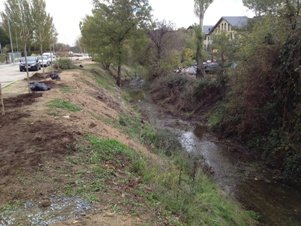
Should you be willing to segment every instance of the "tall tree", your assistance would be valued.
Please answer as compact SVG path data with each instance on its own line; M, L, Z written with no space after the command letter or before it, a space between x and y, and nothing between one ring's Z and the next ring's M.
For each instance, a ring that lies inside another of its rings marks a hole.
M32 13L31 9L31 2L28 0L8 0L5 4L5 11L1 14L5 21L9 22L14 28L14 29L19 31L20 39L21 44L22 42L25 59L26 66L27 64L27 49L32 39L34 30ZM30 93L29 82L29 76L28 67L26 67L27 74L28 86L29 91Z
M237 39L230 39L229 35L223 32L224 33L214 35L213 38L212 48L217 50L216 56L221 65L222 69L221 74L224 75L226 67L230 65L232 63L234 63L237 58L235 54L237 51L239 47L239 40Z
M52 28L53 26L53 20L51 16L46 12L46 5L45 0L32 0L31 10L32 12L34 27L34 38L37 45L38 45L40 49L40 53L42 56L43 51L43 47L48 46L50 45ZM44 71L44 66L43 68L43 73ZM42 60L43 62L43 57Z
M202 32L204 16L206 11L210 5L213 1L214 0L194 0L194 10L197 17L198 15L199 21L199 25L200 26L196 27L196 40L197 44L196 55L197 67L197 71L196 76L199 77L204 77L205 71L204 73L203 62L203 58L202 54L203 46L203 30Z
M301 0L243 0L244 5L255 12L257 16L258 15L261 15L269 13L270 14L275 14L279 15L288 20L289 23L292 30L295 30L298 22L300 23L301 4Z
M153 65L152 72L154 77L157 77L161 75L164 70L163 71L162 65L164 60L163 58L167 51L169 42L171 41L171 35L167 35L173 31L173 26L171 23L167 23L166 21L159 21L155 23L155 27L154 29L149 31L148 35L151 41L151 47L155 53L151 65Z
M150 38L153 43L156 50L156 57L159 62L162 57L162 56L164 49L166 46L168 40L165 38L167 34L173 30L173 25L169 23L169 24L165 21L161 21L163 22L157 22L156 24L156 28L153 30L148 32L148 34Z
M257 16L259 16L268 12L270 13L274 13L279 6L280 6L283 1L284 0L243 0L243 4L247 7L253 10Z
M84 43L87 46L91 46L87 48L99 57L103 54L110 56L108 63L115 63L117 66L117 72L116 83L119 87L121 84L121 67L124 62L124 56L126 47L126 43L137 31L137 30L145 28L149 23L150 19L150 7L147 0L121 0L107 1L104 3L97 0L94 0L94 4L93 15L88 17L80 24Z
M8 35L2 27L0 27L0 41L1 47L2 48L6 46L8 43L9 45L9 40L10 42ZM0 53L1 51L1 50L0 48Z

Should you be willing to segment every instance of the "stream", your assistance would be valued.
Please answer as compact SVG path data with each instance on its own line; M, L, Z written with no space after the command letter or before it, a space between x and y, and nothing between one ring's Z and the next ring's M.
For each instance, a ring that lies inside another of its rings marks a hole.
M131 95L143 115L147 117L151 124L156 127L162 129L167 129L177 136L184 150L202 159L215 181L225 193L240 202L246 209L255 211L259 216L259 225L288 226L301 226L301 189L284 184L274 179L272 174L268 168L261 162L245 154L247 151L242 147L238 147L224 144L211 134L206 131L203 126L198 125L194 122L188 122L167 114L155 104L149 101L145 93L140 89L135 89L133 85L130 90Z

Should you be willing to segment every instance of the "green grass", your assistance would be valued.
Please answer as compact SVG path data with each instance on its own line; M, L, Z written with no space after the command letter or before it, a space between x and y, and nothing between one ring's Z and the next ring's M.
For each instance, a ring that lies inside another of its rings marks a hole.
M64 85L65 86L60 87L61 92L66 93L72 93L73 92L73 88L72 88L68 86Z
M0 213L8 211L13 211L19 208L23 203L21 200L16 200L18 201L12 201L1 207L0 208Z
M109 139L100 139L94 136L89 136L87 138L91 145L92 155L90 158L90 163L96 164L100 162L109 161L115 164L122 164L122 162L127 162L131 165L129 169L130 172L141 174L143 173L145 166L145 160L140 156L132 149L121 143L115 140Z
M48 107L52 108L50 109L56 109L54 108L66 110L70 112L76 112L81 111L81 108L78 106L69 101L64 100L60 99L55 99L53 100L48 103Z
M143 174L145 167L145 160L141 157L133 150L117 141L112 139L105 139L99 138L93 135L90 135L85 138L89 145L85 147L78 145L77 148L80 154L79 156L68 156L67 160L71 165L84 166L85 169L79 170L69 176L75 180L75 183L67 184L64 188L64 193L73 196L78 195L91 202L99 201L98 197L98 193L104 190L110 189L106 181L116 180L115 170L107 166L106 164L119 168L127 172L128 177L136 177Z
M91 64L93 65L86 65L83 71L84 71L86 75L92 76L92 77L98 86L102 87L107 90L109 91L113 91L115 86L115 81L111 74L110 76L108 73L108 72L100 68L99 66L95 65Z
M97 72L95 73L94 74L94 79L98 85L106 89L107 90L112 91L114 87L114 82L113 84L111 78L103 75L97 73Z

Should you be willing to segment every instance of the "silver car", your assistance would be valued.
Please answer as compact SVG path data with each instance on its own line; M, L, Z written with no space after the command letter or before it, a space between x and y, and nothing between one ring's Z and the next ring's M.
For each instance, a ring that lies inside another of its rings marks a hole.
M51 61L48 56L39 56L39 62L42 67L48 67L51 63Z

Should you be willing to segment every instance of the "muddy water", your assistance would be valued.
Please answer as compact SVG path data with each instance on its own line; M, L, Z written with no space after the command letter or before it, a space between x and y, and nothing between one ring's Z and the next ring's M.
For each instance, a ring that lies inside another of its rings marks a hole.
M215 181L219 184L223 191L241 203L245 208L257 212L259 216L260 225L301 226L301 189L291 187L273 180L269 170L264 167L262 163L253 159L245 154L246 150L224 145L218 141L215 137L206 132L202 127L196 126L196 123L184 121L173 117L164 113L154 104L142 99L138 99L137 104L145 116L146 115L152 124L159 128L171 130L177 136L182 145L184 150L202 159L202 165L206 165ZM137 95L137 91L135 91L135 97L144 95Z
M70 219L71 218L75 218L84 215L91 207L89 203L79 198L75 197L51 197L48 202L49 202L48 206L42 207L40 203L35 202L31 201L26 201L21 207L17 209L4 211L0 213L0 226L34 225L45 226Z

